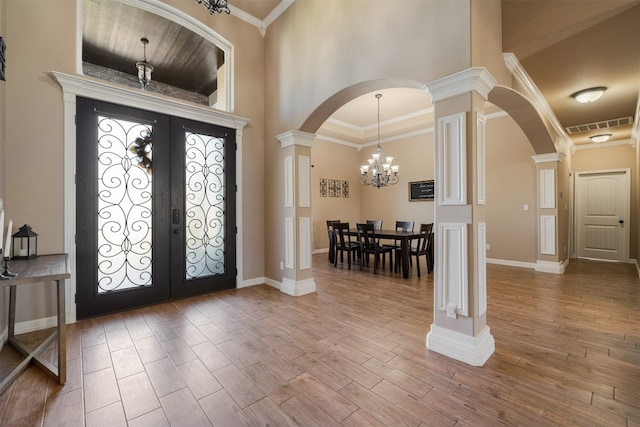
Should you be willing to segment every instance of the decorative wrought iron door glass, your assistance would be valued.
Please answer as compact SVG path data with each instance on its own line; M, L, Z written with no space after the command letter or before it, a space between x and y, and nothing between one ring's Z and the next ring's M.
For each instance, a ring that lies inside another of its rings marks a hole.
M224 156L225 138L215 136L185 132L185 252L186 264L185 275L188 280L224 274L225 270L225 174L225 160Z
M114 291L148 286L152 286L152 176L151 169L142 166L136 148L140 140L149 140L153 130L149 125L99 115L98 120L98 236L97 240L98 262L98 295Z

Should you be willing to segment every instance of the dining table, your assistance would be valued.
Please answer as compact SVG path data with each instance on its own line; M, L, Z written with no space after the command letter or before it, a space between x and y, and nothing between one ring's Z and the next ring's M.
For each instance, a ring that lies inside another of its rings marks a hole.
M380 230L376 230L375 234L376 238L400 241L400 252L401 268L402 274L405 279L409 277L409 249L411 242L411 240L419 238L420 234L419 231L405 231L389 229L384 229ZM357 228L350 228L349 233L352 236L357 236L358 232Z

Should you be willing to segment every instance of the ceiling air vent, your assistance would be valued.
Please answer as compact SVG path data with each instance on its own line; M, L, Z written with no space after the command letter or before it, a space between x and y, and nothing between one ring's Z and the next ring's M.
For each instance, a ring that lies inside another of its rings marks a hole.
M627 117L591 123L577 125L571 126L565 128L567 134L571 135L573 134L597 130L621 126L631 125L633 123L633 119L630 115L629 117Z

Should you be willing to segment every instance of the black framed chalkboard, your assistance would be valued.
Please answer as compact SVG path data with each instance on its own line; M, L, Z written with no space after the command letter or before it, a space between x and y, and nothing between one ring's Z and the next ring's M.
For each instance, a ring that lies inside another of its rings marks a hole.
M423 201L434 200L434 180L428 180L424 181L409 182L409 201Z

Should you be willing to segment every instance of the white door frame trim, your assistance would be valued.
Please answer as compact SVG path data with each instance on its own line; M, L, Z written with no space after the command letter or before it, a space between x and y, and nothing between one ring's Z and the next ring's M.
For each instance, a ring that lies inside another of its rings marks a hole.
M64 150L64 252L69 254L70 261L71 279L66 281L66 317L68 323L74 323L76 319L76 305L75 301L76 287L76 247L75 243L76 223L76 190L75 186L76 172L76 97L81 96L166 114L236 129L236 181L238 190L236 200L236 223L238 231L236 236L237 287L243 284L243 265L242 261L243 245L243 229L241 220L243 216L242 191L242 143L243 129L250 120L213 110L208 107L185 103L179 100L161 96L139 90L134 90L95 79L82 76L64 74L53 71L50 76L63 88Z
M578 228L580 224L579 215L581 214L580 207L577 203L577 198L579 193L578 188L580 177L583 176L601 174L618 174L623 173L626 178L627 190L626 197L627 195L625 210L624 214L626 223L625 225L624 244L622 261L626 263L630 262L629 258L630 248L630 225L631 217L630 213L631 207L631 168L615 168L617 169L593 170L581 171L575 172L576 176L575 183L575 189L574 193L576 198L574 202L575 207L574 212L574 236L576 244L575 251L575 256L579 258L580 248L578 244L579 236L579 232Z

